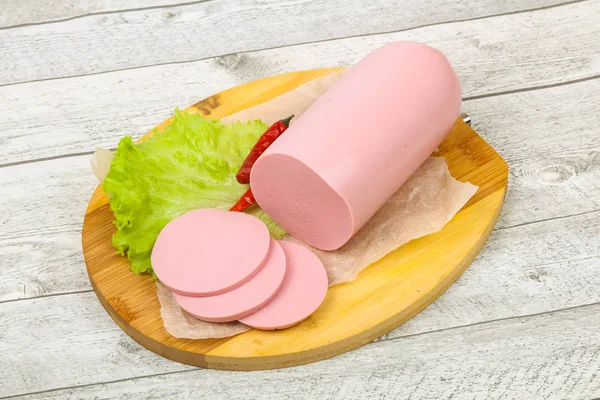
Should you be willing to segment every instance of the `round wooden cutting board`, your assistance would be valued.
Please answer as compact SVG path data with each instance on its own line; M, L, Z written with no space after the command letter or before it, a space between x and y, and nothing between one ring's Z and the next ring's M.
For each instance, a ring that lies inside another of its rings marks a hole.
M457 120L455 127L439 149L439 155L446 157L451 175L461 181L468 181L479 186L479 190L456 216L439 232L409 242L363 270L355 281L331 287L322 306L310 317L294 327L279 331L252 330L230 338L201 340L177 339L168 334L163 326L155 282L147 275L137 276L130 272L127 258L118 256L110 242L115 229L107 198L99 185L88 204L83 227L83 249L91 283L101 303L119 326L136 341L157 354L182 363L210 368L232 370L259 370L299 365L331 357L356 348L394 329L427 307L457 279L478 253L491 232L499 215L506 191L508 168L503 159L462 120ZM322 69L284 74L248 83L222 92L191 106L188 110L212 117L223 117L268 100L337 69ZM159 125L159 129L172 121L168 120Z

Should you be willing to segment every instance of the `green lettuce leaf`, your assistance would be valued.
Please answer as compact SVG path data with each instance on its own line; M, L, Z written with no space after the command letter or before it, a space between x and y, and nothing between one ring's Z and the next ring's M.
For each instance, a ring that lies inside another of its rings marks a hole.
M117 148L109 171L102 184L116 219L117 232L113 236L113 244L119 254L128 256L133 273L152 272L150 257L153 246L159 233L168 222L189 211L200 208L215 208L227 210L238 200L248 187L237 182L235 176L246 156L268 126L260 121L225 125L219 120L208 120L197 114L181 113L176 109L173 123L164 130L138 144L134 144L131 137L122 138ZM255 215L267 224L272 236L279 240L285 233L259 207L255 206L247 211Z

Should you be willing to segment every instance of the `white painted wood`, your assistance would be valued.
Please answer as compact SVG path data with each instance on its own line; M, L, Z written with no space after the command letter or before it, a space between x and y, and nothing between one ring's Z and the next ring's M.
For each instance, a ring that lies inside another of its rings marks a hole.
M232 1L215 1L185 6L92 16L58 23L30 26L0 31L0 84L95 73L111 70L202 59L238 52L293 45L299 43L320 41L344 37L402 30L420 26L478 17L566 2L555 0L538 0L525 2L516 0L498 2L493 0L460 2L449 0L438 0L425 3L419 0L389 1L336 0L332 1L262 1L236 0ZM537 19L528 21L513 32L515 36L526 29L539 28L538 18L545 19L540 13ZM427 41L443 41L451 38L441 26L438 33ZM558 33L569 26L563 23L549 28L548 33ZM473 55L488 45L484 39ZM566 6L562 11L569 13L573 6ZM314 53L311 57L320 58L324 53ZM594 7L594 1L590 0L586 7ZM495 30L496 26L488 28L488 32Z
M24 336L11 330L8 339L15 342L5 362L8 367L16 365L16 370L9 368L1 378L0 395L21 393L24 387L31 391L43 386L46 390L66 385L85 385L116 380L139 373L158 374L177 371L176 367L187 372L31 395L28 399L106 399L118 397L129 399L149 398L230 399L389 399L590 399L600 395L598 379L600 372L600 345L597 334L600 329L600 306L596 304L549 314L500 321L372 343L346 354L321 362L284 370L237 373L208 370L195 370L166 361L135 344L108 320L101 321L86 308L95 308L91 295L78 296L78 302L69 301L68 295L46 300L41 311L53 312L50 306L61 309L61 314L52 313L52 323L27 301L17 310L11 310L10 317L29 322L33 328ZM27 341L40 342L40 333L60 335L39 355L40 345L32 349L26 345ZM29 367L25 375L19 375L25 365ZM81 329L79 336L72 334L75 329ZM73 323L67 318L77 316Z
M78 385L153 374L160 372L182 371L191 368L170 361L144 349L127 336L112 320L104 310L93 293L75 294L14 302L0 304L2 323L0 327L0 387L0 397L74 385Z
M116 0L77 1L67 0L29 0L25 1L5 0L0 0L0 28L4 28L27 24L38 24L42 23L81 17L91 14L115 12L125 9L130 9L166 6L184 3L189 3L195 1L162 0L128 0L127 2Z
M491 97L463 102L463 108L472 117L474 129L509 163L509 181L507 199L498 226L511 226L525 222L557 217L571 213L582 213L600 209L600 146L598 128L600 124L599 102L600 78L589 81L546 89Z
M61 293L75 292L91 289L88 276L85 267L81 245L81 231L82 219L80 215L64 221L64 224L51 227L37 227L35 222L29 221L29 230L25 226L23 230L0 235L0 311L2 301L30 298ZM54 207L43 207L37 214L43 214L44 210L53 213L57 211ZM66 214L58 210L58 217ZM77 211L82 212L80 207Z
M288 71L351 64L381 44L394 40L415 40L427 42L443 50L455 65L462 82L464 95L468 97L557 83L600 74L600 29L593 12L600 2L590 1L536 12L431 27L400 33L362 37L241 54L185 64L168 65L76 78L0 87L0 145L0 164L93 150L95 145L113 148L122 135L140 135L170 115L176 106L185 107L223 89L263 77ZM557 32L550 34L549 27L557 26ZM581 96L592 97L593 92L584 92ZM503 111L497 107L485 114ZM569 41L568 49L564 49L564 41Z
M1 189L0 206L2 217L0 228L0 301L75 291L86 290L90 288L81 247L81 229L87 203L98 182L90 172L89 156L83 156L28 164L4 168L0 168L0 185Z

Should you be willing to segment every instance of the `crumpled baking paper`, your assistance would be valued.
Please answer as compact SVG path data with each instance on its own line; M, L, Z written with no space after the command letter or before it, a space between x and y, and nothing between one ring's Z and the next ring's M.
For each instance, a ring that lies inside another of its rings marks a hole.
M202 321L186 313L176 302L170 290L163 286L161 283L157 282L157 293L161 307L161 315L165 329L173 336L179 338L200 339L229 337L250 330L251 328L239 322L219 323L214 323Z
M349 242L336 251L321 251L301 243L312 250L322 261L327 271L330 286L354 280L363 269L409 241L438 231L456 214L477 191L477 187L469 183L457 182L449 173L445 159L431 156ZM292 122L297 118L342 75L344 71L333 73L306 83L293 90L266 102L224 118L224 122L243 121L258 119L270 124L291 114L296 116ZM187 315L177 304L169 290L157 283L158 298L161 304L161 313L166 331L175 337L195 339L206 338L218 338L236 335L251 328L237 322L224 324L204 322ZM283 239L300 243L300 242L288 235Z
M95 151L92 155L90 161L92 170L98 181L101 184L108 173L110 169L110 166L114 157L114 153L107 149L97 147Z
M338 71L313 80L301 85L296 88L270 100L223 118L221 119L225 123L232 123L237 121L244 122L259 119L269 125L288 116L293 114L295 117L290 121L290 125L294 123L302 114L342 76L345 71Z

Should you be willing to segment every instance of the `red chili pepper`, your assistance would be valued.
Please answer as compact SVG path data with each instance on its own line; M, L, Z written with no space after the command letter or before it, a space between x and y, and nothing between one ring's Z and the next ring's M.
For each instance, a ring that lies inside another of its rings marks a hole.
M251 188L249 188L235 204L231 207L230 211L241 212L245 210L251 206L256 203L256 201L252 192Z
M241 184L248 184L250 180L250 172L252 167L261 154L289 127L290 120L293 118L293 114L290 117L276 122L270 127L263 134L259 139L246 158L236 176L237 181Z

